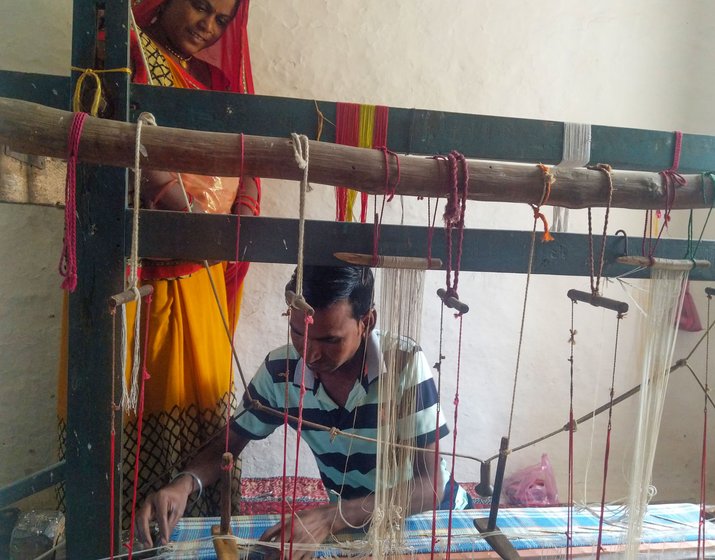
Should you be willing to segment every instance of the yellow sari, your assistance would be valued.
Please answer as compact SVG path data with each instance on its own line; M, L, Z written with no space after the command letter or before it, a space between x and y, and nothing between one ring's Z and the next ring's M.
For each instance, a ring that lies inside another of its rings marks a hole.
M143 284L151 284L154 288L149 315L146 355L147 371L150 377L146 382L138 490L140 503L147 494L164 486L182 469L208 440L224 431L227 408L231 414L236 407L232 376L231 340L224 323L228 324L229 333L233 333L239 313L245 269L238 274L235 298L227 298L226 263L214 264L207 269L200 263L185 261L143 261L141 275ZM238 196L238 180L182 174L181 178L187 192L204 211L214 213L230 213ZM168 57L148 36L140 32L141 47L154 83L174 87L203 87ZM123 440L123 500L125 522L129 520L137 439L137 417L125 417ZM64 458L64 446L67 399L67 297L65 300L58 396L58 410L60 433L60 459ZM187 516L219 515L219 491L215 485L204 489L202 497L187 509ZM127 343L128 355L133 347L133 331L136 303L126 305ZM235 469L232 500L233 511L238 511L240 499L240 458ZM141 336L144 341L147 304L143 302ZM131 371L131 357L129 355L126 376L128 384ZM135 81L143 81L135 65ZM57 494L62 504L64 496L61 487ZM133 35L133 48L138 48L138 43ZM133 60L137 60L138 52L133 52Z

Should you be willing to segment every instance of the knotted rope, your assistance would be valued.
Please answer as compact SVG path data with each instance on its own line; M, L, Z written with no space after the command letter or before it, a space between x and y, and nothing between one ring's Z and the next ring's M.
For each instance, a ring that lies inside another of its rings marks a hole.
M663 178L663 186L665 193L665 200L663 216L663 222L658 232L655 242L652 242L652 235L648 236L649 226L649 222L652 230L653 222L652 210L646 211L644 230L642 245L642 255L652 257L662 236L663 232L668 226L670 220L670 216L674 203L677 187L686 185L686 179L678 172L682 149L682 131L674 131L675 138L673 156L673 164L669 168L658 173ZM661 216L660 209L656 215ZM648 248L646 251L646 239L648 239L647 244Z
M542 242L550 242L554 239L549 230L549 225L545 216L540 209L549 199L552 187L555 181L555 178L549 167L539 162L538 167L542 173L543 179L543 189L541 198L538 204L529 204L532 208L534 216L534 220L541 220L544 228L544 232L542 238Z
M139 291L139 258L138 254L139 238L139 216L141 204L141 170L140 163L142 152L147 153L141 143L141 135L143 124L156 126L156 119L149 113L141 113L137 121L135 141L133 199L131 245L129 265L128 289L134 292L137 304L134 325L134 346L132 352L132 366L130 378L130 387L124 380L123 385L122 407L125 412L136 412L139 389L140 350L142 306Z
M125 67L99 70L88 68L82 68L71 66L72 71L81 72L76 82L72 100L72 108L73 112L81 112L81 99L84 83L87 78L93 79L95 84L95 89L90 107L89 114L95 118L98 114L99 108L102 98L102 86L100 74L111 73L121 73L132 74L132 69Z
M67 168L65 190L65 216L63 247L59 265L59 274L64 277L61 287L71 293L75 291L77 284L76 230L77 211L76 206L76 173L77 159L81 135L85 121L88 115L86 113L76 112L73 117L68 136Z
M598 273L595 275L594 251L592 229L592 211L590 206L588 209L588 228L589 250L590 272L590 279L591 293L594 295L599 295L600 283L604 264L606 240L607 240L607 231L609 216L612 200L613 190L614 190L611 165L605 164L598 164L588 168L602 171L607 178L609 190L607 200L599 259Z

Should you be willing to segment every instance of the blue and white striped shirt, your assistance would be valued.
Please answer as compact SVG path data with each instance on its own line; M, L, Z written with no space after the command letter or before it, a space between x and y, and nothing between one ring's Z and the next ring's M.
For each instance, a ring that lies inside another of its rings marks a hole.
M380 348L381 334L374 329L367 341L366 374L356 381L343 408L333 401L310 369L306 365L305 372L306 392L303 403L303 416L304 420L353 434L375 439L380 411L378 396L378 378L386 370L381 355L386 349ZM316 459L322 480L332 500L338 499L331 490L345 499L362 497L374 492L376 479L376 442L347 437L332 437L329 431L317 429L303 424L302 438L310 447ZM402 337L390 349L398 348L395 354L404 366L401 373L399 394L394 397L401 400L407 389L414 388L415 412L409 417L401 419L398 426L402 443L422 447L435 442L436 422L438 396L429 364L424 354L416 343ZM271 351L249 385L249 394L264 406L283 412L287 393L289 415L297 417L300 395L302 360L292 344ZM240 404L232 429L250 439L263 439L284 422L281 417L251 407L247 394ZM440 412L439 438L443 437L450 432ZM444 473L444 480L448 480L448 473Z

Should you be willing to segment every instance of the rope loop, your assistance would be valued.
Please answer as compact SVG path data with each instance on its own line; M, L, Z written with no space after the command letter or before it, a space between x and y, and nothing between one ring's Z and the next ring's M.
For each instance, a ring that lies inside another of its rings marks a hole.
M77 218L76 195L76 170L78 154L82 131L88 114L80 112L74 112L68 134L67 169L65 187L65 217L63 247L58 268L60 275L64 278L61 287L71 293L75 291L77 286L76 225Z
M85 80L88 78L94 79L95 89L90 108L89 114L95 118L98 114L100 105L102 98L102 84L99 74L118 72L130 74L132 73L131 69L126 67L111 69L99 70L88 68L80 68L72 66L72 71L81 72L75 85L72 102L72 108L73 112L81 112L81 97Z
M540 220L543 224L544 232L542 238L542 242L552 242L554 239L550 232L547 219L541 211L541 207L547 202L550 196L552 186L555 181L555 177L550 168L542 163L536 165L541 171L543 179L543 187L541 199L537 205L531 204L530 205L533 211L534 221Z
M596 274L595 270L595 266L592 225L592 215L590 206L588 209L588 230L589 252L590 274L590 281L591 293L595 296L600 295L600 284L605 258L605 251L607 236L607 232L609 217L614 189L612 173L612 168L609 164L599 163L587 168L593 170L600 171L605 174L608 184L608 190L602 235L598 271Z

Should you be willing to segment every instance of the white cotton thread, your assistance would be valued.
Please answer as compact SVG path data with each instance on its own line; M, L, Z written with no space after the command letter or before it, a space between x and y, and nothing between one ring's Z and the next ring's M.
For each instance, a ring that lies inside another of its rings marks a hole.
M141 205L141 168L140 163L142 152L147 153L141 142L141 131L144 124L156 126L155 117L150 113L141 113L138 118L135 138L134 171L134 183L132 219L131 248L129 262L129 270L128 289L134 293L136 304L136 311L134 323L134 338L132 352L132 365L129 388L123 380L122 401L121 406L125 413L136 413L138 400L141 338L141 297L138 287L138 280L139 259L138 255L139 235L139 217ZM122 346L125 345L125 334L122 338Z
M564 136L562 156L562 160L555 167L565 169L581 167L585 167L590 161L592 136L591 125L579 123L564 122ZM555 206L553 210L552 225L551 229L555 232L568 232L569 209Z
M147 76L148 85L152 86L155 85L154 80L147 61L146 56L144 49L141 44L141 40L140 31L137 25L132 9L130 7L129 11L129 15L132 27L136 35L139 45L139 49L143 65L146 70Z
M651 269L650 289L646 306L644 346L642 352L642 362L641 385L633 460L629 482L628 517L625 558L630 559L637 558L643 522L648 502L655 495L651 483L652 471L668 382L669 372L673 357L677 335L678 321L682 307L684 287L688 277L688 270L667 270L658 268L657 262Z
M296 271L296 292L297 296L302 297L304 247L305 216L306 194L310 190L308 181L309 171L309 141L307 135L300 135L296 133L291 133L292 145L296 162L298 166L303 172L303 176L300 185L299 218L298 243L297 268Z

